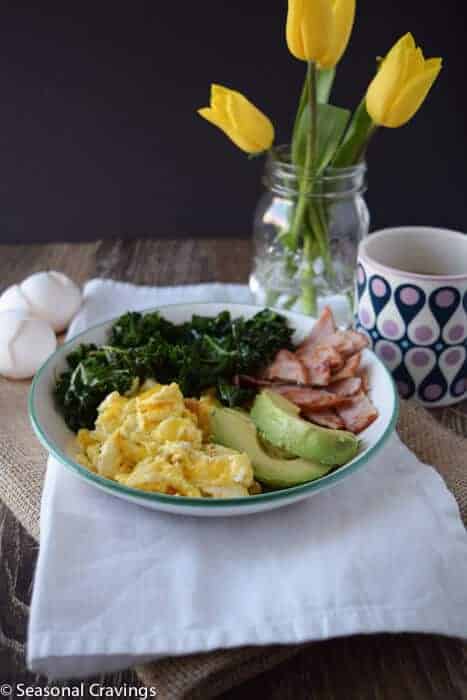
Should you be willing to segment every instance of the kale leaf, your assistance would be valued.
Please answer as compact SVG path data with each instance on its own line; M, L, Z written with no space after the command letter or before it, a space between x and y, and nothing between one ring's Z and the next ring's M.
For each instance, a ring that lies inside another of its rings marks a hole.
M157 312L143 314L136 312L128 312L119 318L114 324L110 332L109 345L124 348L134 348L144 345L153 339L162 338L170 342L177 342L180 334L180 328L165 319Z
M220 378L217 383L216 394L221 403L230 407L241 406L251 402L254 398L256 391L252 388L242 387L230 383L226 380Z
M243 405L252 399L253 391L235 386L231 380L237 373L252 374L271 361L280 348L292 349L291 339L292 333L285 318L273 311L266 309L249 319L240 318L232 320L229 312L223 312L213 318L194 316L190 322L177 325L166 320L157 312L145 314L130 312L120 317L110 329L108 345L98 347L94 345L81 345L67 356L68 367L56 381L55 398L68 426L74 431L83 427L92 428L97 416L97 408L106 396L114 390L127 395L147 378L153 378L162 383L178 382L183 395L195 397L208 387L215 387L217 395L222 403L229 406Z
M131 387L135 378L134 371L125 358L109 361L107 354L104 350L95 350L88 353L73 369L72 366L59 377L55 389L55 397L63 413L67 425L75 431L82 427L93 427L97 414L97 407L110 392L117 391L122 394L127 392Z

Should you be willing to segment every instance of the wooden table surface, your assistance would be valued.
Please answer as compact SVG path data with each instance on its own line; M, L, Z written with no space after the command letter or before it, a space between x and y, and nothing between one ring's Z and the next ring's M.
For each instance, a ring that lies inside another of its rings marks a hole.
M467 696L467 645L458 640L429 635L381 635L348 637L314 644L313 654L306 650L268 673L224 694L224 700L238 700L249 694L274 700L393 700L414 699L466 700ZM107 277L142 284L164 285L215 281L245 282L249 272L250 241L239 239L162 240L110 241L78 245L0 246L0 290L33 272L46 269L62 270L80 284L93 277ZM24 661L24 645L32 579L37 553L36 544L0 502L0 681L26 681L40 685L46 685L46 679L33 676L26 671ZM449 413L451 426L466 433L465 407ZM136 683L132 672L105 678L106 684ZM446 420L446 412L439 415Z

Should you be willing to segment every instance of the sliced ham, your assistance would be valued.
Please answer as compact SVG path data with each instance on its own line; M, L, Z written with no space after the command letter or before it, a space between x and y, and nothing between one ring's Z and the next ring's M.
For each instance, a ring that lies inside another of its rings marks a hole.
M356 352L360 352L369 346L370 342L368 337L364 334L354 330L343 331L352 339L353 345L353 349L352 354L355 354Z
M331 408L335 406L340 406L350 401L349 397L339 395L322 389L318 389L286 385L272 385L270 389L280 394L298 406L305 409L316 410Z
M270 380L263 379L260 377L255 377L248 375L241 374L233 376L233 384L237 386L263 387L269 387L276 383Z
M308 371L310 383L317 386L327 386L330 382L332 373L339 370L344 365L344 360L342 356L335 348L322 345L302 352L299 356L303 364Z
M354 330L339 330L326 338L323 344L326 347L332 347L345 358L348 358L367 347L369 342L366 336Z
M328 390L341 396L351 396L355 395L363 389L363 385L362 378L358 376L353 377L344 378L329 385Z
M347 359L344 364L342 368L331 376L331 384L349 377L352 377L358 374L359 369L361 360L361 353L356 353Z
M337 330L331 311L327 306L310 333L294 353L284 349L279 351L270 366L257 376L237 375L233 380L235 384L254 387L259 390L266 387L282 395L300 408L303 416L316 424L335 429L346 429L354 433L359 433L371 424L378 416L378 412L367 395L369 384L367 370L360 366L363 349L369 345L368 338L363 334L353 330Z
M368 393L369 389L369 380L368 373L367 369L359 369L359 370L356 376L360 378L362 383L362 390L366 393Z
M348 405L336 407L336 411L338 415L343 421L346 429L354 433L359 433L371 424L378 416L378 412L366 394L362 391L357 395L348 400Z
M278 379L300 384L306 384L309 378L307 369L298 356L294 353L284 349L278 352L273 362L263 373L262 378L268 380Z
M308 420L321 426L333 429L340 429L344 428L344 422L332 408L328 410L317 411L305 410L302 415Z
M304 352L308 352L313 347L320 343L328 336L332 334L336 331L336 327L332 312L330 307L325 307L322 312L320 317L316 322L312 329L311 333L303 340L296 352L300 355Z
M290 389L300 389L304 388L313 389L314 387L310 384L300 384L279 380L269 380L242 374L233 376L233 384L237 386L243 386L261 388L273 388L282 391Z

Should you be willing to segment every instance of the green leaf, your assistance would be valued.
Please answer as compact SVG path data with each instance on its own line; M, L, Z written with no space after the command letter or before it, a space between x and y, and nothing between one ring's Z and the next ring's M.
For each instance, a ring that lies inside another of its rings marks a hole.
M351 115L349 110L337 107L327 104L318 104L318 111L317 129L318 131L317 148L316 171L321 172L329 165L343 137Z
M292 135L292 160L296 165L300 165L295 159L298 147L297 143L300 139L300 126L303 114L308 105L308 80L305 78L299 103L295 119ZM321 69L317 71L317 102L323 104L327 104L331 92L335 77L335 68L329 69Z
M369 141L376 128L367 112L365 99L363 99L354 114L344 138L336 154L332 164L335 167L347 167L355 164L359 162L364 158Z
M308 101L308 82L306 78L305 78L300 99L299 104L296 115L292 135L292 159L295 164L294 155L294 145L299 137L300 125L304 109L306 108Z
M330 69L322 69L318 70L317 75L317 102L323 104L328 103L330 95L333 85L335 77L335 67Z
M327 104L317 104L317 148L315 166L315 171L318 175L329 165L343 137L350 118L350 111ZM310 114L308 104L303 111L297 131L296 138L292 145L292 154L293 162L302 168L305 163Z

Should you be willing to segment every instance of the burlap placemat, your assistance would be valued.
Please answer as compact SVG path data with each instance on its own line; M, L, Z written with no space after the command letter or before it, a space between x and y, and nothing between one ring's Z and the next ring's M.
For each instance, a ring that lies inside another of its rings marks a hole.
M167 659L136 668L142 682L157 689L159 698L164 700L199 699L206 700L274 666L302 650L304 645L290 646L248 647ZM30 534L38 540L41 490L45 472L46 454L33 434L27 415L27 400L28 382L10 382L0 378L0 496ZM467 523L467 439L443 426L422 408L412 403L402 402L398 431L403 440L423 462L435 465L457 500L464 523Z

